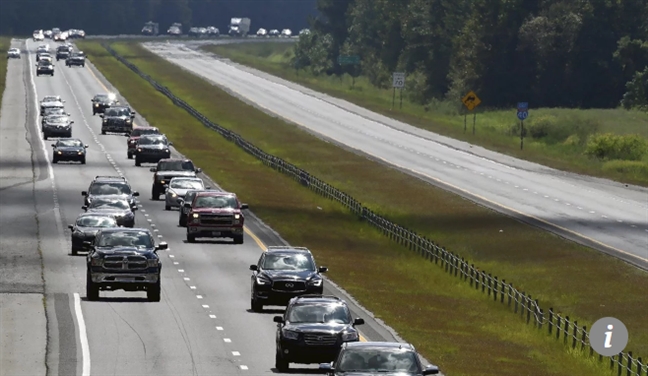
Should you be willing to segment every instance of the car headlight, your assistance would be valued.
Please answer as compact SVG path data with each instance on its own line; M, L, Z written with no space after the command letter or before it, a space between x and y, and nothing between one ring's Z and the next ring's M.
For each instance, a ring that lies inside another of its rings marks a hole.
M138 148L137 151L140 152L143 150L140 148ZM163 180L162 183L163 184L164 184Z
M198 217L199 219L199 214L198 213L194 213L193 212L192 217L197 219Z
M165 184L166 183L165 180L160 180L160 184Z
M78 154L79 155L83 155L83 151L79 151Z
M169 149L165 149L165 153L169 153L170 152Z
M238 218L239 220L241 216L240 215L240 214L235 214L234 217L234 219L238 220Z
M103 259L98 256L97 257L96 254L91 257L91 266L102 266L103 264Z
M299 333L294 331L287 330L283 330L282 333L284 338L293 340L297 340L299 337Z
M147 266L150 267L159 267L160 263L158 258L154 258L156 259L148 259L147 262Z
M354 331L355 332L347 332L342 334L342 340L346 342L349 341L356 341L360 338L359 337L358 333Z
M322 285L323 280L320 278L314 278L309 281L309 285L318 287Z
M271 283L270 279L265 276L261 275L257 275L256 278L256 280L257 284L262 285L270 284Z
M95 103L94 106L97 107L100 105L97 103Z
M132 119L126 119L126 123L131 123L132 121Z
M63 153L60 151L59 151L56 153L60 155Z

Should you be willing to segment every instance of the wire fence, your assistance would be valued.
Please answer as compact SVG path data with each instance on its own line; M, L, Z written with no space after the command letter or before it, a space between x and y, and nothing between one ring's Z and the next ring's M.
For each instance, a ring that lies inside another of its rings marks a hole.
M491 274L477 267L468 260L429 239L393 222L369 209L356 199L301 169L275 156L268 154L244 139L240 135L214 123L188 104L176 96L167 88L154 80L129 61L121 56L106 43L102 43L103 47L115 58L166 96L177 106L185 110L207 127L217 132L275 170L289 176L307 188L327 198L338 202L379 230L391 240L417 253L449 274L466 282L471 287L482 292L487 298L506 306L523 321L546 333L567 348L579 351L591 357L598 357L599 361L609 361L610 369L620 376L648 376L648 364L644 363L641 357L635 358L630 350L611 357L603 357L595 353L589 342L587 326L579 326L578 322L552 308L546 310L540 307L539 301L526 292L517 290L512 283Z

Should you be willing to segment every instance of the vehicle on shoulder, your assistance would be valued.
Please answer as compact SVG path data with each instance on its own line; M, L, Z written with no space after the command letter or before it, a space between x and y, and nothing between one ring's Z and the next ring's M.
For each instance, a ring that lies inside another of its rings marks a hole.
M116 220L119 226L133 228L135 224L135 216L134 212L139 208L130 205L127 199L119 195L111 196L104 196L98 197L92 200L89 205L83 205L82 209L88 213L96 213L112 215Z
M195 243L197 238L232 238L235 244L244 244L244 216L242 211L249 206L240 202L236 194L230 192L214 191L204 191L196 194L192 203L188 216L186 238L188 243Z
M165 196L165 210L170 210L173 208L180 207L180 203L185 197L186 193L190 190L200 190L200 191L208 189L208 187L206 188L202 179L200 178L180 177L176 177L171 179L167 185Z
M16 59L14 58L20 59L21 57L21 52L19 48L10 48L7 53L7 59Z
M373 376L377 374L386 375L398 375L407 376L432 375L439 374L439 366L431 365L423 366L418 353L412 344L393 342L349 342L343 344L337 357L333 362L320 364L319 369L330 376L356 375L361 376Z
M156 166L149 169L152 173L154 171L152 188L151 192L152 200L159 200L159 196L165 192L166 186L171 179L175 177L196 177L202 170L194 165L192 161L188 159L172 158L159 160Z
M107 228L114 228L119 227L116 220L113 216L108 214L88 213L82 213L76 218L75 223L67 226L71 232L71 251L72 255L76 255L80 252L86 252L88 249L84 242L93 242L96 235L100 229Z
M137 142L135 152L135 166L141 166L142 163L157 163L161 160L171 158L170 146L174 144L168 141L165 135L142 135Z
M53 76L54 74L54 66L51 61L47 61L49 60L43 58L36 63L36 74L37 76L44 75L48 75Z
M364 324L364 320L360 318L353 319L349 307L345 301L335 296L313 295L301 295L290 300L283 316L275 316L274 321L277 325L275 367L280 372L288 371L290 363L306 364L331 362L335 360L343 344L349 342L359 342L360 334L355 326Z
M161 293L161 275L162 263L156 251L167 249L168 245L165 241L156 246L153 236L149 230L140 228L127 229L121 228L105 228L98 231L93 241L83 243L89 250L86 260L87 267L86 286L86 296L89 301L97 301L100 297L100 291L105 290L112 291L116 290L133 291L146 291L148 300L156 302L160 301Z
M65 60L69 57L72 50L71 46L63 45L58 47L57 46L56 55L56 60L58 61L62 59Z
M300 295L313 294L323 294L324 281L321 274L327 272L328 268L324 266L317 266L314 257L308 248L288 246L270 246L261 255L257 263L248 267L252 271L251 280L251 308L253 312L261 312L265 306L287 306L291 299Z
M52 137L71 138L72 136L72 124L75 122L65 115L52 115L44 118L44 122L42 125L43 137L45 141Z
M131 108L127 106L116 106L112 105L108 108L106 108L100 116L102 119L101 132L102 136L108 133L119 133L130 134L133 129L133 120L135 116L135 112L131 110Z
M100 93L102 94L97 94L91 99L93 115L100 113L104 113L106 109L110 107L119 105L119 101L114 93Z
M74 66L78 66L85 67L86 55L81 51L77 52L72 52L68 58L66 60L66 66L70 67Z
M56 143L52 144L53 150L53 155L52 162L57 163L63 161L77 161L82 164L86 164L86 150L88 146L78 139L68 138L66 139L59 139Z
M91 182L87 191L82 191L81 193L84 198L84 205L89 205L95 198L105 196L119 196L126 199L132 208L137 208L137 203L135 197L139 197L139 192L132 190L132 189L126 178L119 176L104 176L98 175Z
M201 192L213 189L210 187L205 187L205 189L195 190L188 190L183 198L177 198L177 201L180 208L179 211L179 218L178 225L181 227L186 227L187 223L187 216L190 211L193 200L196 194Z
M128 135L127 146L127 155L128 159L132 159L134 154L135 154L137 142L141 136L146 135L162 134L157 127L143 126L138 126L133 128L132 132Z

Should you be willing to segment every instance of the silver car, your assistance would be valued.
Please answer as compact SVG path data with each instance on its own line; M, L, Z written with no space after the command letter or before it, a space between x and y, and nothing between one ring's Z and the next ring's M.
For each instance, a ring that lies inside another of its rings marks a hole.
M16 48L12 48L8 50L7 55L7 59L12 58L16 58L20 59L21 57L21 53L20 49Z
M199 178L185 177L175 177L170 180L167 186L165 197L165 210L170 210L174 207L180 207L179 199L184 199L184 198L188 190L203 190L205 187L203 180Z

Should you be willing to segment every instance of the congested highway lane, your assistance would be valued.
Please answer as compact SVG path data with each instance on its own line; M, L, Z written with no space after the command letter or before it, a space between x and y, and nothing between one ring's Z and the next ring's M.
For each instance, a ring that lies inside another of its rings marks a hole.
M30 55L26 82L34 86L36 94L30 105L36 107L36 99L48 95L61 95L66 101L66 108L74 120L73 136L89 144L87 165L61 163L50 166L54 177L55 196L62 222L47 240L52 244L61 243L45 254L45 279L49 294L71 297L69 306L76 323L78 340L63 339L57 344L65 354L50 360L59 365L59 370L90 365L93 375L108 374L212 374L258 374L271 373L274 362L275 325L271 318L282 311L269 311L259 314L249 312L249 265L257 262L261 251L263 232L259 224L249 221L247 227L258 229L257 236L248 230L243 246L218 242L185 244L185 229L177 226L178 213L165 211L163 202L150 200L152 173L148 170L151 165L136 166L126 155L126 137L119 135L100 135L100 117L92 115L90 100L95 94L106 91L109 84L92 72L91 68L66 68L63 63L56 64L54 77L44 76L36 77L33 71L34 57ZM152 229L158 239L169 244L169 250L160 251L163 263L162 280L162 302L146 303L145 293L103 292L99 302L85 302L85 257L69 255L69 230L62 236L62 229L80 213L83 200L81 193L96 175L118 175L126 176L134 190L140 192L140 207L136 215L136 226ZM362 328L364 336L372 340L392 340L387 331L356 306L354 313L369 322ZM87 347L79 324L79 315L83 318L87 335ZM42 142L40 146L51 159L50 142ZM146 121L137 115L135 125L146 125ZM29 40L26 47L33 52L37 46ZM35 116L32 132L38 132ZM78 360L76 365L70 360L76 353ZM65 331L64 327L57 327L52 330Z
M419 129L264 73L219 59L197 50L199 44L190 42L162 43L143 43L148 49L174 63L229 90L247 101L252 102L269 112L293 122L315 133L396 166L417 176L493 208L508 213L565 236L613 254L648 269L648 189L565 173L482 149Z

